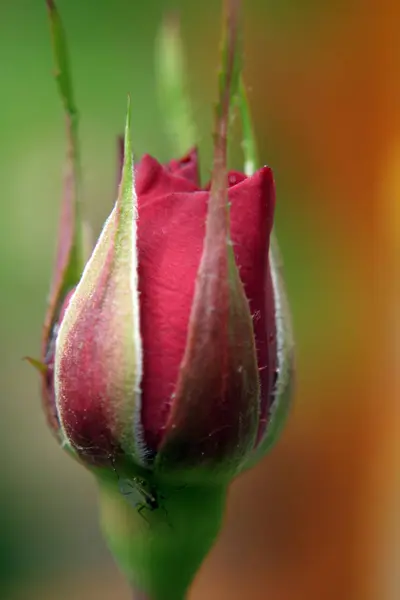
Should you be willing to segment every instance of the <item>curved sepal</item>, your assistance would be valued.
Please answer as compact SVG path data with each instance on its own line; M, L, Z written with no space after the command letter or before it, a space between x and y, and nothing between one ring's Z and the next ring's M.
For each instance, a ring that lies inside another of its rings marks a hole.
M270 266L274 299L277 344L276 373L275 383L272 391L269 408L267 426L263 437L245 465L246 469L254 465L266 454L271 450L280 437L288 418L292 402L295 379L294 343L291 319L283 277L280 255L276 238L272 231L270 241L269 262Z
M214 162L203 252L198 272L185 352L181 366L170 415L156 461L157 470L188 470L194 473L193 477L201 477L203 469L223 477L231 477L254 446L258 425L260 389L253 326L249 306L235 261L230 235L226 154L229 107L232 89L237 83L237 37L238 17L236 9L230 11L226 44L223 50L223 68L220 79L220 100L217 106Z
M272 285L276 339L276 375L269 402L267 426L252 455L246 463L244 468L249 468L258 462L274 445L278 440L287 420L291 406L294 386L294 342L290 311L287 298L282 269L282 262L277 239L273 230L270 237L269 260L269 266ZM256 142L243 79L241 78L236 101L238 105L242 123L244 162L246 175L251 176L259 166Z
M142 346L140 334L137 271L137 199L134 186L134 173L130 134L130 111L129 106L125 134L124 164L118 198L115 207L106 223L91 257L65 313L57 339L55 363L55 382L56 402L61 425L68 440L83 458L90 456L100 462L116 456L120 451L140 462L145 462L140 421L140 383L142 375Z

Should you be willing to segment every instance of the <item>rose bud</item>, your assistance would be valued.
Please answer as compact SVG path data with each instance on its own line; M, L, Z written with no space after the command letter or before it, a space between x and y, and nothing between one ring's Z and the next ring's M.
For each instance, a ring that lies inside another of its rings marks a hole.
M232 171L204 189L199 186L196 151L164 167L148 155L142 158L136 169L135 182L127 123L124 165L119 197L74 292L68 294L48 344L46 361L51 377L55 368L54 384L47 376L48 409L54 423L60 424L63 437L82 459L101 464L121 456L147 468L194 469L201 467L232 472L239 470L265 440L279 372L276 299L280 295L269 262L269 238L272 226L275 196L271 170L265 166L250 177ZM226 226L225 195L230 203L230 241Z
M84 260L84 238L81 217L76 108L73 100L63 28L53 1L47 0L53 37L57 79L66 114L68 141L67 168L57 258L44 330L41 361L30 360L42 372L44 403L49 422L63 447L91 469L98 481L102 529L114 556L139 597L161 600L183 598L198 568L213 543L221 525L227 491L232 478L258 460L275 442L287 415L291 391L293 346L277 250L272 234L275 193L272 172L268 167L256 168L255 147L244 97L240 90L239 0L227 2L226 29L214 134L214 159L210 184L201 186L196 149L164 166L147 154L134 167L130 136L130 109L127 117L123 147L119 146L118 169L119 189L116 203L88 260ZM231 99L242 114L245 172L227 171L226 153ZM171 113L170 132L179 132L179 148L186 147L187 104L173 100L183 96L178 69L173 76L164 77L163 84L173 86L166 96ZM166 63L175 70L180 47L173 43L177 34L176 21L165 39L163 57L172 42L174 59Z
M197 153L194 149L186 157L163 166L146 154L134 169L130 137L128 109L118 200L84 269L82 258L82 233L77 185L77 166L73 123L68 119L70 169L65 186L59 248L49 310L45 326L41 369L46 413L60 440L87 464L112 467L123 459L125 465L161 472L188 472L195 480L210 472L226 480L254 462L273 442L286 414L290 390L292 343L285 310L285 298L275 252L269 246L276 197L271 169L263 167L250 176L234 171L226 172L226 125L230 98L225 96L215 144L214 168L211 183L203 188L199 182ZM70 82L60 79L62 95Z

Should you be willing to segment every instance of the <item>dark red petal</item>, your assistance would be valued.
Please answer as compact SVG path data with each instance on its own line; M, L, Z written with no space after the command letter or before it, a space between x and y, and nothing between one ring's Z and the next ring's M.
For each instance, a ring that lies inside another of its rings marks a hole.
M160 442L169 413L181 362L186 345L187 332L194 291L194 287L203 247L208 192L171 193L172 182L167 187L170 194L160 195L161 185L156 186L157 193L154 198L150 188L142 185L148 192L138 197L139 218L138 223L139 278L141 318L141 330L143 341L142 417L147 442L151 448L156 449ZM231 204L231 236L234 244L235 256L253 317L262 390L262 418L265 426L275 353L273 302L268 265L269 233L272 227L275 196L271 171L266 166L250 178L235 172L236 180L229 190L229 200ZM157 176L151 180L159 183L165 181L166 173L156 161L148 156L147 161Z
M228 184L229 188L233 187L241 183L247 179L247 177L244 173L237 171L229 171L228 176ZM204 188L206 190L210 190L211 184L211 182L208 182Z
M238 171L229 171L228 176L228 184L229 188L233 187L241 183L247 179L246 175Z
M168 171L179 176L189 180L193 183L198 187L200 186L199 174L198 161L198 155L197 148L194 148L188 152L189 153L179 160L172 159L165 167Z
M155 159L148 155L144 155L137 167L135 175L136 179L135 183L136 191L142 207L148 201L158 197L178 192L189 193L199 190L197 185L187 178L179 176L179 174L170 172L167 168L163 166Z

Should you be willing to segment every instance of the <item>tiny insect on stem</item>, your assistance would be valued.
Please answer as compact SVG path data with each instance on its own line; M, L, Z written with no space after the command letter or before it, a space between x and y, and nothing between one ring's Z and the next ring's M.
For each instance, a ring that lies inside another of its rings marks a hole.
M118 487L120 492L126 499L128 503L136 509L139 515L147 521L147 520L142 513L146 509L152 512L160 508L160 503L159 499L161 498L154 487L149 482L142 478L134 476L130 479L120 477L115 466L115 462L113 459L111 463L118 480Z

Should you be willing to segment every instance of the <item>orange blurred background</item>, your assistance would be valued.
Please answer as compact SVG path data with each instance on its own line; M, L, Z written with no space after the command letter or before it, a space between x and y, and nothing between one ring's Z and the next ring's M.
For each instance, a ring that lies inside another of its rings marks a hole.
M276 227L284 261L297 345L297 387L294 409L281 441L261 464L233 484L223 532L196 579L190 598L217 600L393 600L400 597L400 480L399 409L395 394L393 330L392 304L397 265L392 253L398 249L400 178L400 57L396 39L400 21L400 3L390 0L306 2L249 0L245 5L246 78L262 159L275 169L278 201ZM19 358L38 353L41 325L53 257L64 146L62 116L51 72L51 58L44 3L24 0L20 3L3 2L0 24L0 52L5 82L0 100L3 137L0 170L3 191L0 247L4 243L0 272L3 307L1 325L3 406L1 427L2 470L0 544L2 600L98 600L129 597L129 591L108 554L97 528L95 487L89 476L58 450L41 417L37 378ZM166 8L180 9L193 100L200 131L209 131L216 79L221 6L216 1L139 3L120 0L93 4L62 0L58 2L68 32L77 98L82 118L82 144L88 212L97 232L112 203L115 178L114 137L122 128L126 91L133 95L133 132L137 156L148 151L163 160L169 158L159 107L155 98L154 39ZM204 173L210 163L211 135L200 140Z

